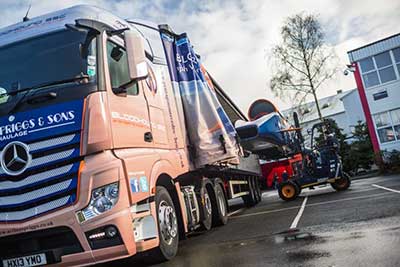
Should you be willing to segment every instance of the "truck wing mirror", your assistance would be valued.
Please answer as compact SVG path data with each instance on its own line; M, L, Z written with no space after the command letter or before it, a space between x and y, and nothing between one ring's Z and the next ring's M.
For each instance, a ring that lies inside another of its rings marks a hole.
M132 30L127 30L129 31L125 31L124 36L126 47L127 56L128 62L128 66L130 79L135 81L147 78L148 72L144 47L144 41L142 37L136 32Z

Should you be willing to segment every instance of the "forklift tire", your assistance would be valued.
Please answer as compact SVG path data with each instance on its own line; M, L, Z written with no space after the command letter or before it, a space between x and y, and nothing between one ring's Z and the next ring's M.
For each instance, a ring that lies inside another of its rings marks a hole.
M219 226L226 225L228 220L228 210L227 201L225 195L224 190L220 183L216 183L214 187L215 195L215 203L213 200L213 207L215 207L216 212L212 212L212 225L215 226Z
M300 192L300 190L299 186L295 183L291 181L287 181L282 183L281 183L278 188L279 197L284 200L287 201L291 201L296 199Z
M343 173L342 177L339 179L335 180L335 182L331 183L332 188L336 190L337 191L342 191L346 190L350 187L351 183L351 181L350 177L347 173Z
M203 213L204 217L202 221L200 223L201 225L200 230L207 231L211 229L212 227L212 223L213 209L211 197L211 194L213 194L212 190L210 189L206 186L204 189L203 198L204 204L202 204Z
M249 207L253 207L254 206L258 203L256 194L256 189L253 177L249 177L248 180L248 186L249 194L246 195L242 197L242 198L244 202L245 206Z
M159 246L153 249L148 252L148 256L149 262L154 263L158 263L170 260L177 254L178 249L179 237L178 220L173 202L167 189L161 186L157 186L155 198L157 215L159 238Z

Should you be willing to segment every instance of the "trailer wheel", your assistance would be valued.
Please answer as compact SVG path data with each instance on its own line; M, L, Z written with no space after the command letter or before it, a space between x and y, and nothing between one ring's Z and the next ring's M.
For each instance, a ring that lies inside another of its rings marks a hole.
M216 183L214 188L215 194L215 200L214 207L216 207L216 211L213 215L213 224L214 226L218 226L227 224L228 218L228 208L226 199L224 191L220 183Z
M335 182L331 183L332 188L336 190L337 191L342 191L346 190L350 187L351 183L351 181L350 176L346 173L343 172L343 174L341 178L340 179L336 179Z
M249 177L248 181L249 193L249 194L242 197L243 200L245 205L248 207L252 207L256 205L258 203L256 193L256 189L253 177Z
M258 178L255 178L255 189L257 201L257 203L261 202L262 198L261 186L260 182Z
M296 199L300 191L300 190L299 186L295 183L291 181L287 181L280 184L278 188L279 197L282 199L286 201L290 201Z
M210 197L213 192L212 193L211 189L206 186L205 188L204 186L203 201L205 203L202 203L204 218L201 222L201 230L205 230L207 231L211 229L212 225L213 208L212 205L211 197Z
M157 185L155 198L158 227L159 237L159 246L150 251L150 255L149 259L153 262L161 262L169 260L173 258L176 254L178 250L179 236L178 225L178 221L174 205L172 200L166 188Z

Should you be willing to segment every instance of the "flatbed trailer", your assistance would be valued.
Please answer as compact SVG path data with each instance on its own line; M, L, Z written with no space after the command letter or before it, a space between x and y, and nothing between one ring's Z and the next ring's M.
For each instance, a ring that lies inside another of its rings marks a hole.
M177 254L179 240L191 232L227 223L229 206L227 199L241 197L248 206L256 205L261 199L259 181L261 174L257 156L243 150L234 134L233 126L238 119L247 120L211 76L198 65L192 74L202 71L201 77L208 79L190 81L208 92L215 109L188 116L191 106L184 105L182 84L176 79L173 64L188 63L175 61L178 54L168 53L166 41L176 48L182 44L182 38L167 27L137 20L123 20L104 10L90 6L76 6L25 21L0 30L0 148L1 152L0 191L0 265L11 266L16 263L26 266L48 265L55 266L83 266L125 258L141 253L149 261L169 260ZM201 124L193 124L195 115L208 116L208 112L218 114L215 118L217 128L202 133L199 140L194 139L190 131L200 128ZM201 158L205 163L200 164L200 146L196 144L217 131L219 138L202 152L210 154ZM182 65L185 72L193 65ZM191 54L191 60L199 59ZM218 160L206 161L218 156Z

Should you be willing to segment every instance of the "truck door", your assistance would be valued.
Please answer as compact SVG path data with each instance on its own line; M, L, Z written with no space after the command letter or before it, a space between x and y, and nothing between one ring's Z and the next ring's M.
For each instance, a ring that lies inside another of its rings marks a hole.
M134 148L139 147L144 148L153 146L153 140L147 102L143 90L141 82L135 82L124 92L118 89L121 85L126 84L129 80L128 68L126 52L121 40L119 43L117 38L116 38L107 40L106 47L109 77L111 87L108 91L108 96L111 115L111 120L114 148Z
M152 167L156 161L160 158L158 154L154 152L154 145L149 114L149 108L144 91L143 82L135 82L125 91L118 90L117 88L130 81L128 70L128 66L126 53L122 39L114 37L107 40L105 52L106 54L106 76L107 92L109 104L114 148L114 153L124 162L126 173L125 175L127 184L130 189L129 194L131 203L135 203L147 199L150 195L150 180Z
M149 114L154 141L155 146L161 148L168 148L168 138L166 125L165 118L165 108L166 104L164 102L165 98L163 88L157 83L161 78L159 74L162 70L163 72L162 67L148 63L148 69L149 75L147 79L142 82L143 89L149 108Z

